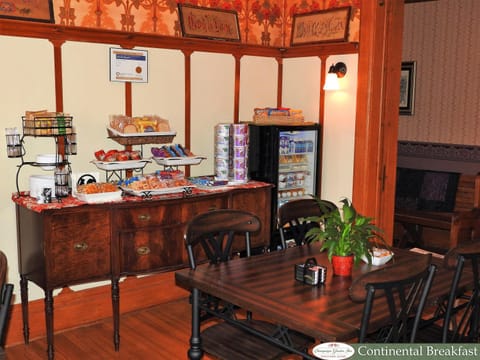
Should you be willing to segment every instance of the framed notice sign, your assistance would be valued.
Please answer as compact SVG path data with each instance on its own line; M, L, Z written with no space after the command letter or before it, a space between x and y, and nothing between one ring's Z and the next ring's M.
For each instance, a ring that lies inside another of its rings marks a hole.
M183 37L192 37L219 40L236 41L240 41L240 33L239 28L238 15L236 11L201 7L185 4L178 4L178 8L179 18Z
M309 13L295 14L293 18L291 41L292 46L297 45L332 42L343 42L347 41L351 7L340 7Z
M133 82L144 83L148 82L148 52L144 50L136 50L116 48L110 48L110 81L127 82Z

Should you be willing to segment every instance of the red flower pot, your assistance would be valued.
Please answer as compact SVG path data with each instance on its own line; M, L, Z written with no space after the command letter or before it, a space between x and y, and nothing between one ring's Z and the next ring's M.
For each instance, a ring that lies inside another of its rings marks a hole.
M336 255L332 256L332 260L333 274L339 276L350 276L352 275L352 271L354 259L353 255L347 256L334 256Z

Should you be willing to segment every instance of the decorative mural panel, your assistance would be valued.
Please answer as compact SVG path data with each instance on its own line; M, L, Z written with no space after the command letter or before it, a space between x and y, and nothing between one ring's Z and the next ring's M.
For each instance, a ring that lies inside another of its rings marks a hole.
M360 0L205 0L181 1L169 0L53 0L55 23L67 26L77 26L129 32L151 33L161 35L182 37L177 7L177 3L182 3L205 7L237 11L241 35L241 42L247 44L278 47L287 47L290 42L293 14L303 13L344 6L352 6L349 41L358 43L359 15L359 8Z

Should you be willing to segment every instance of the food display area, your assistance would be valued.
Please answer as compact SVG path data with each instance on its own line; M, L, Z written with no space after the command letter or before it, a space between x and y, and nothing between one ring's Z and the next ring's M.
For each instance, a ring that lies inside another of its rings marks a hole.
M205 188L196 179L188 178L178 167L198 164L204 159L180 144L172 142L177 132L171 130L168 121L157 116L128 117L112 115L106 135L124 148L98 149L92 153L93 163L97 168L106 172L106 181L100 181L98 173L74 174L68 161L68 143L72 130L72 118L63 114L42 112L27 112L23 122L23 135L20 139L21 150L15 157L21 157L21 167L29 165L52 169L55 175L39 179L33 177L29 191L18 190L18 171L17 176L17 190L12 196L16 211L20 282L25 343L29 341L28 308L28 283L33 282L44 291L48 350L49 358L53 358L53 290L80 284L110 279L114 324L114 346L119 349L120 277L160 272L167 272L188 266L188 257L183 237L186 225L197 214L216 209L243 209L258 215L263 225L261 231L251 236L251 248L263 251L269 247L271 216L269 212L272 184L252 180L241 184L214 183ZM46 160L25 161L23 148L24 136L36 137L46 136L55 138L55 153ZM238 253L245 250L244 238L234 240L233 250ZM159 144L151 148L151 154L143 154L143 144ZM144 172L145 166L153 162L162 168ZM133 150L131 145L141 145L141 150ZM133 177L133 170L140 173Z
M204 190L194 186L189 193L183 191L146 197L124 194L118 200L92 204L71 196L63 198L61 202L55 201L40 204L26 193L13 194L17 217L19 261L23 313L28 313L28 282L32 281L45 291L45 312L47 320L47 337L49 352L53 352L53 290L67 286L101 280L111 280L115 346L119 347L119 279L123 276L170 271L188 266L188 258L184 244L183 235L186 223L197 214L214 209L231 208L248 210L258 215L263 225L260 233L252 235L252 248L267 248L270 237L270 222L271 185L263 182L251 181L247 183ZM243 240L234 244L235 251L243 251L244 245ZM24 329L28 329L28 316L24 320ZM23 336L28 340L28 330Z

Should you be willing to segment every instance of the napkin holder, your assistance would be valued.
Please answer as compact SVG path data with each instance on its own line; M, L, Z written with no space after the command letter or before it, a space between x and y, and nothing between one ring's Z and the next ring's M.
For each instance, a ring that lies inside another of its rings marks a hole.
M316 258L312 257L306 260L304 264L295 264L295 278L296 280L309 285L317 286L324 283L326 278L326 267L317 264Z

